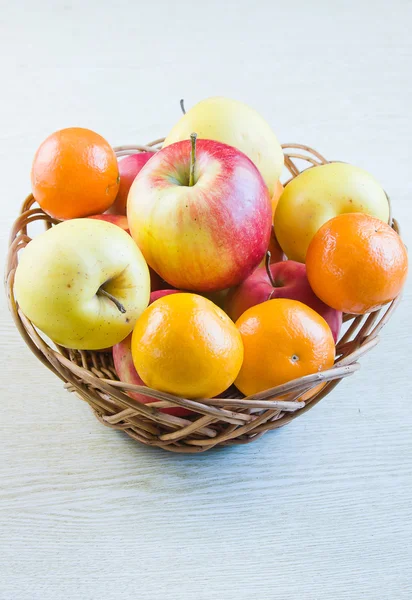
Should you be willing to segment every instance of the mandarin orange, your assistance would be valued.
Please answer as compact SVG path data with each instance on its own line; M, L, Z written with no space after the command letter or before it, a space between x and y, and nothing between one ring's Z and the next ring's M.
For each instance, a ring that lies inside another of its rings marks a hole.
M374 217L360 213L346 213L331 219L320 228L313 238L308 249L306 259L307 275L311 286L317 296L331 307L347 313L362 314L375 310L394 299L400 292L406 280L408 265L406 249L400 237L389 225Z
M242 337L244 348L244 360L235 384L244 395L251 395L282 384L294 379L333 367L335 353L335 345L331 331L327 323L319 314L299 301L286 299L273 299L255 306L249 309L237 320L236 325Z
M241 337L234 324L224 312L209 300L196 294L186 293L177 293L159 299L148 307L137 321L132 337L132 355L135 368L146 385L155 389L188 398L214 397L224 391L234 382L243 361L243 346Z
M116 155L106 140L95 132L83 128L73 127L58 131L49 136L40 146L34 158L31 175L33 195L43 210L54 218L61 220L88 216L105 212L115 200L119 186L119 173Z

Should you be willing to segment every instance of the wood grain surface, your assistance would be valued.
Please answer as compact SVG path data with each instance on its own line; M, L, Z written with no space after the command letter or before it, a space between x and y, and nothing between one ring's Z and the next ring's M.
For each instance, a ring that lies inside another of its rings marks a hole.
M268 434L254 444L195 456L172 455L142 446L96 422L88 406L62 389L61 383L31 356L16 332L1 297L0 458L0 600L114 600L174 598L196 600L360 600L409 600L412 596L412 495L411 286L408 282L402 304L387 327L377 348L362 360L362 368L311 411L282 430ZM411 244L412 219L411 142L412 3L408 0L327 2L296 0L292 3L266 1L142 2L78 0L1 2L0 21L1 100L0 123L1 216L0 232L3 257L11 224L29 188L30 161L38 145L52 130L75 125L89 127L104 135L113 145L143 142L165 135L180 115L179 99L184 96L187 107L210 94L238 98L254 106L268 119L282 142L307 142L330 158L352 162L376 174L390 195L407 243Z

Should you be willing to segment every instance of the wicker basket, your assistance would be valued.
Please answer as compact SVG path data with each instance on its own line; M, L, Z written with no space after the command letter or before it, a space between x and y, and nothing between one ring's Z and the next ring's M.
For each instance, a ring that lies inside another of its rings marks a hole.
M47 229L58 223L36 206L32 194L24 202L21 212L12 229L6 272L6 285L10 309L17 327L26 343L40 361L62 380L66 389L89 403L97 418L106 426L123 431L133 438L147 445L160 447L173 452L188 453L201 452L217 446L250 443L268 431L285 425L314 406L344 378L354 373L359 367L358 359L378 343L378 334L398 304L399 297L382 309L363 316L344 315L344 331L336 346L336 360L333 369L297 379L258 394L245 398L233 387L221 398L189 400L143 387L119 382L114 368L111 352L79 351L50 345L18 308L13 293L14 274L18 261L18 253L30 240L27 228L35 221L43 221ZM319 153L304 145L284 144L285 165L293 179L300 171L298 164L314 166L327 162ZM118 157L143 151L156 151L162 143L161 139L144 146L123 146L115 149ZM167 414L157 409L179 405L196 413L190 417L183 418ZM153 403L144 405L127 395L128 391L141 392L155 399ZM399 233L398 223L390 216L390 224ZM310 399L302 402L302 397Z

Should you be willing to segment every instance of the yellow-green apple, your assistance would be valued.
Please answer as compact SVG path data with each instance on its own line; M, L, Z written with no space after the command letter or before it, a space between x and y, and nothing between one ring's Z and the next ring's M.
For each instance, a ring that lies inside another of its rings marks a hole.
M136 371L133 361L131 351L131 342L132 336L131 334L113 347L113 358L115 369L120 380L126 383L143 386L147 387ZM163 412L177 416L186 416L192 412L182 407L171 407L167 408L159 409ZM150 294L150 304L162 297L171 294L180 293L180 290L159 290ZM137 392L127 392L131 397L145 404L155 402L156 399Z
M112 346L126 337L132 330L137 319L147 306L150 293L150 281L148 267L139 249L131 237L119 227L104 221L85 218L66 221L59 224L33 239L21 253L15 277L15 295L22 312L54 342L69 348L96 350Z
M193 133L192 139L173 144L161 150L149 161L136 178L129 192L127 212L131 233L148 263L163 279L176 288L200 292L218 291L237 284L248 276L259 264L267 249L271 230L271 202L265 182L256 167L246 155L233 147L211 140L198 140L196 149L196 137Z
M248 309L263 302L276 298L286 298L300 301L319 313L327 322L331 329L335 342L337 341L342 323L342 313L324 304L314 293L307 278L305 264L289 260L269 265L269 256L267 256L266 266L258 269L237 287L231 290L227 298L226 307L227 313L234 322Z
M244 103L223 97L213 97L204 100L192 107L177 123L166 138L163 147L189 138L191 132L196 132L199 138L212 139L236 147L249 157L260 171L272 197L283 167L284 157L282 149L272 129L259 113Z
M118 226L130 234L127 218L126 216L119 214L99 214L97 215L93 215L87 218L105 221L113 224Z
M131 186L136 176L147 162L153 156L153 152L142 152L127 156L119 161L119 172L120 180L119 189L115 201L108 210L109 214L126 215L127 198Z
M325 165L317 166L303 171L286 186L278 202L274 218L275 233L279 243L288 258L301 262L305 262L306 252L310 242L315 234L322 225L330 219L343 213L354 212L365 213L376 217L387 223L389 219L389 206L386 194L378 182L368 173L362 169L345 163L330 163Z

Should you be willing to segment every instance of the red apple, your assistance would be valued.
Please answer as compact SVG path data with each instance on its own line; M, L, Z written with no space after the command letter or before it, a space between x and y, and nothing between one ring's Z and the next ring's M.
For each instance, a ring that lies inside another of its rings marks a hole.
M101 220L112 223L120 227L130 234L128 223L126 216L121 215L103 214L98 214L92 216L86 217L92 219Z
M160 150L147 164L137 176L129 192L127 209L129 225L132 235L150 266L172 286L181 289L202 292L218 291L239 284L258 266L268 247L272 221L272 207L267 187L259 171L247 156L235 148L219 142L205 139L198 140L197 145L193 134L193 139L174 143Z
M307 278L305 265L291 260L287 260L256 269L256 271L237 287L230 291L227 299L226 308L227 313L235 322L248 308L274 298L286 298L300 301L319 313L327 321L331 330L336 343L342 323L342 313L324 304L314 293Z
M119 189L115 201L108 210L109 214L126 215L127 198L131 186L136 176L151 157L155 154L151 152L141 152L136 154L130 155L120 160L118 164L119 168L120 182Z
M113 347L113 358L115 369L120 380L126 383L144 386L146 386L138 374L134 366L131 351L131 343L132 333L127 338ZM160 410L165 413L177 416L187 416L193 412L181 407L162 408ZM151 293L149 305L159 298L171 294L180 293L180 290L161 290ZM156 399L139 393L129 392L131 397L145 404L148 404L156 401Z

